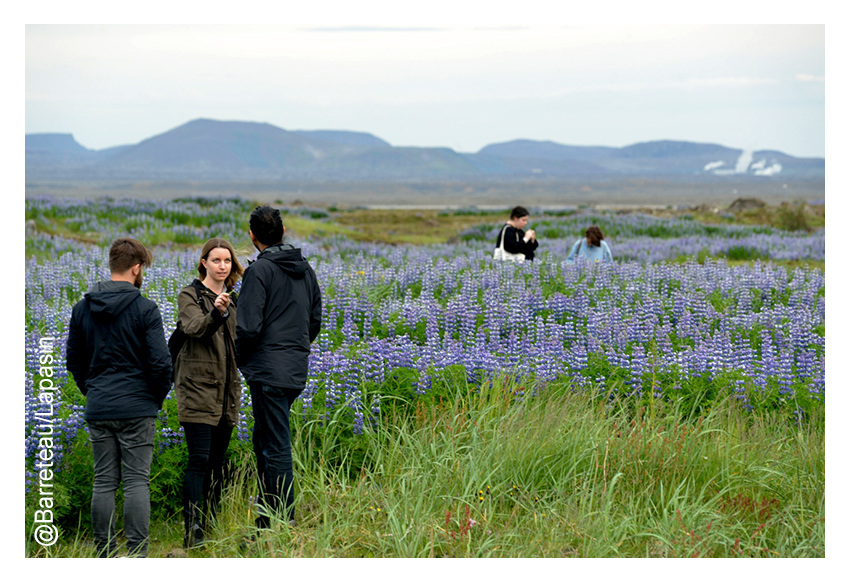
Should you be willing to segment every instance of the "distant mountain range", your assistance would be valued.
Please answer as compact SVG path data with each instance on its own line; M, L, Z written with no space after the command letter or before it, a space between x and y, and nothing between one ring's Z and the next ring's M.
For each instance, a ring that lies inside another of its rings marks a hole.
M619 148L565 145L549 141L518 140L488 145L475 154L460 153L448 148L396 147L369 133L346 131L290 131L265 123L197 119L136 144L91 151L76 142L71 134L26 134L26 180L415 180L562 179L577 178L598 179L623 177L723 179L727 175L808 179L824 179L825 158L797 158L772 150L749 151L717 145L679 141L652 141Z

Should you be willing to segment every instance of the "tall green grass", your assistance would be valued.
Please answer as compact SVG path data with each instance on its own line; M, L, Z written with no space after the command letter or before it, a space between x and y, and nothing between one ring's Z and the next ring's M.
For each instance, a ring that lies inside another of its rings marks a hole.
M272 530L256 531L252 503L256 490L252 458L246 453L228 489L206 546L188 551L194 557L823 557L825 553L825 446L823 417L810 417L797 426L767 414L742 413L734 400L722 401L700 413L658 400L635 411L562 388L542 390L536 397L520 397L518 386L496 382L475 388L460 384L441 401L391 408L394 414L363 435L365 452L354 457L344 450L343 422L306 421L293 435L296 482L297 525L292 529L275 521ZM152 526L151 556L164 556L181 545L182 525L177 514ZM93 553L85 534L67 532L48 556L85 556ZM30 555L46 555L45 551L29 545Z

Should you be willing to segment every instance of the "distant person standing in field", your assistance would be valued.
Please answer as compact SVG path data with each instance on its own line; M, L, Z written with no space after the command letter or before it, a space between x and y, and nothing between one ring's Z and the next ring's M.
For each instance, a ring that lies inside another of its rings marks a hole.
M321 326L321 295L314 271L298 248L283 242L284 229L279 210L266 206L259 206L251 213L249 234L253 244L260 252L256 260L245 269L240 295L240 310L236 330L236 352L238 365L250 388L254 418L253 441L261 489L262 514L256 521L258 529L267 529L270 524L270 515L278 512L294 527L294 480L291 454L290 407L306 385L311 344L319 334Z
M520 205L511 210L510 218L497 236L494 258L502 260L512 260L520 262L524 260L534 261L534 252L538 247L535 231L531 229L525 231L529 218L529 211Z
M577 257L582 257L589 261L597 263L613 263L613 258L609 247L604 240L604 236L600 228L596 225L592 225L585 231L585 238L577 240L573 245L569 252L567 259L567 263L574 263Z
M178 294L178 326L185 339L175 361L174 382L179 421L184 430L188 452L188 459L184 477L184 547L195 547L203 542L209 520L215 513L223 484L226 455L234 426L238 423L242 387L237 368L235 352L236 322L236 298L229 295L244 270L237 260L232 245L224 239L212 238L203 246L197 270L200 276Z
M94 466L94 478L91 506L92 527L98 557L114 557L117 551L115 532L115 493L122 480L124 485L124 527L129 557L147 557L150 515L149 477L154 445L155 419L171 386L172 365L157 304L140 294L144 268L151 265L152 253L135 239L121 238L112 243L109 254L110 280L96 283L73 308L67 338L67 368L86 400L85 416L90 436Z

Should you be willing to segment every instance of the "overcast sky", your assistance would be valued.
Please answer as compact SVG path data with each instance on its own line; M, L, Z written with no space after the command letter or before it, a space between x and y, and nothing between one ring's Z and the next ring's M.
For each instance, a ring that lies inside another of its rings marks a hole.
M337 20L321 25L259 26L26 25L25 44L26 133L71 132L83 146L93 149L135 143L197 118L267 122L285 129L338 129L370 132L398 146L446 146L462 152L474 152L488 144L523 138L577 145L623 146L643 141L666 139L716 143L741 149L776 149L795 156L825 156L825 42L823 25L516 25L506 20L480 26L396 23L346 25Z

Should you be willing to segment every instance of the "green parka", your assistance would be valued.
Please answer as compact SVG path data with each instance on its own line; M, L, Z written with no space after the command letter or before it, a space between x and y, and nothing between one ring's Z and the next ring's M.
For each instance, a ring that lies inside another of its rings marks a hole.
M178 295L178 318L179 324L188 337L176 360L174 374L174 383L178 406L178 417L180 422L185 422L218 425L225 414L227 426L236 426L241 403L241 382L235 358L236 301L233 297L225 316L213 305L217 295L195 278L192 284L183 288ZM204 309L198 304L198 297L204 304Z

